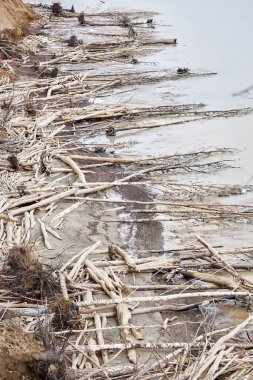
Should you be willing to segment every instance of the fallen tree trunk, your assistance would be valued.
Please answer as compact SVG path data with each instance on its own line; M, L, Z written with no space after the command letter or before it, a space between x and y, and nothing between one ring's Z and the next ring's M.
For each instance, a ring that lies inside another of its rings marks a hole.
M202 273L203 272L185 271L184 270L179 272L185 277L188 278L194 278L198 279L202 281L211 283L223 288L233 289L237 289L238 285L234 280L220 276L210 274Z
M149 302L168 301L173 299L192 298L207 298L211 297L215 298L222 297L249 297L249 292L236 291L236 292L225 290L219 290L217 291L204 292L188 293L183 293L170 295L160 296L136 297L127 297L123 298L119 297L110 299L99 299L91 301L85 301L77 302L77 305L80 307L95 305L105 305L125 303Z

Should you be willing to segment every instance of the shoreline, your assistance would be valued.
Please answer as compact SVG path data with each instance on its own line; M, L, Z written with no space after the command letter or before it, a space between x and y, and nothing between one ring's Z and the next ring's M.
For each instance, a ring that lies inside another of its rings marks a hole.
M121 12L85 15L83 25L79 25L76 16L65 14L55 17L48 8L37 8L41 11L40 30L36 24L31 27L37 32L28 36L16 46L10 44L8 48L15 58L8 59L7 71L17 70L18 81L15 86L7 80L0 86L1 116L1 171L0 226L2 258L3 299L1 303L3 330L0 334L0 374L10 378L10 364L27 379L49 375L51 364L56 379L85 377L94 378L130 378L136 372L137 378L151 378L164 370L159 376L186 376L189 369L197 363L196 375L206 373L216 366L214 361L205 369L198 351L194 361L189 350L197 347L211 337L204 355L218 354L219 350L215 351L220 337L212 324L212 331L205 331L213 316L212 309L228 305L240 309L243 317L235 332L231 320L223 338L227 340L252 322L242 302L251 303L252 282L239 271L250 267L249 263L240 266L243 255L252 253L252 246L230 250L212 247L198 236L195 244L164 249L162 235L164 227L161 222L172 222L172 226L189 220L191 230L213 219L218 223L251 223L253 211L244 205L224 205L215 201L217 195L225 191L227 195L243 194L244 187L196 185L195 198L185 199L189 191L181 183L182 195L169 178L170 193L165 195L153 188L155 183L162 188L166 178L193 170L205 170L208 174L226 168L229 164L223 156L231 153L228 148L171 154L153 157L122 158L116 150L110 150L116 133L120 133L123 124L143 122L148 118L155 122L161 117L177 119L179 123L184 123L186 118L203 118L202 104L166 105L111 104L107 97L133 83L146 84L159 80L152 74L139 73L135 56L149 53L149 49L164 48L175 45L176 40L156 40L156 34L150 26L150 13ZM61 36L66 27L70 30L93 27L102 38L80 43L78 34L74 38ZM78 138L78 130L83 138L102 132L111 139L107 145L84 145ZM181 72L178 67L171 77L186 78L199 73ZM56 349L51 337L67 330L74 332L57 340ZM100 65L113 69L109 77L95 71ZM116 29L108 38L100 31L109 26ZM243 344L228 352L236 357L243 351ZM234 374L241 372L241 360L235 360ZM176 351L169 351L176 338L176 343L185 343ZM18 331L12 323L13 318L18 319L22 327ZM179 374L175 356L184 361ZM8 342L8 321L14 334ZM9 348L10 343L15 345L11 352L4 353L3 347ZM123 68L116 75L113 67L115 63ZM160 349L165 350L158 361L155 353ZM250 373L251 368L245 363L244 374ZM114 356L110 351L115 349L124 351ZM238 255L239 260L230 264L230 258ZM81 64L85 66L77 74L76 66ZM104 101L99 103L89 101L93 97ZM125 67L130 64L132 77ZM221 111L221 117L227 117L226 111ZM49 347L44 344L46 339L51 341ZM227 364L221 360L219 364L222 368ZM24 353L17 352L16 343ZM216 117L216 113L204 116ZM203 191L206 199L200 199ZM38 310L42 319L38 322ZM45 340L37 337L39 332ZM164 290L173 294L164 295Z

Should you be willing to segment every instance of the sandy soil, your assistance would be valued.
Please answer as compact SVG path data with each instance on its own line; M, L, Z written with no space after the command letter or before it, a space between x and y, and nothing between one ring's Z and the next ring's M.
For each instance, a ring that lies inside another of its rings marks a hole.
M37 16L30 6L23 3L22 0L2 0L0 3L0 37L5 36L4 37L8 36L15 39L22 35L23 31L28 27L30 21L36 18Z
M27 378L27 365L32 359L33 354L36 353L41 352L43 349L41 344L35 340L31 334L24 334L18 327L13 325L6 329L0 329L0 369L1 379L23 379L24 374L26 379L32 379L32 376Z

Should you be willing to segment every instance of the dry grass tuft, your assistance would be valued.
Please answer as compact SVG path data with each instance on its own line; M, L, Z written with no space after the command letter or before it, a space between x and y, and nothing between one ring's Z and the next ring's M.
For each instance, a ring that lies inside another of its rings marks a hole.
M54 315L52 322L53 327L57 329L62 329L70 327L78 323L78 319L79 315L78 308L74 302L70 300L66 300L62 298L56 301L52 306L51 310Z
M32 296L36 298L50 297L55 295L59 287L55 279L50 270L46 269L39 261L38 254L32 250L32 245L26 246L22 245L20 246L14 246L9 252L7 260L7 264L9 268L7 271L8 276L13 275L13 279L10 280L9 286L12 286L13 291L20 293L20 294Z

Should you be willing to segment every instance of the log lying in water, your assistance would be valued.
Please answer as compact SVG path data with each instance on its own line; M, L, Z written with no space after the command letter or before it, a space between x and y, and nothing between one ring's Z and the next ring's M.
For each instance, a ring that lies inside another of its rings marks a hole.
M177 39L161 39L157 40L142 40L141 43L143 45L151 45L160 44L164 45L162 44L169 45L176 45L177 43Z

